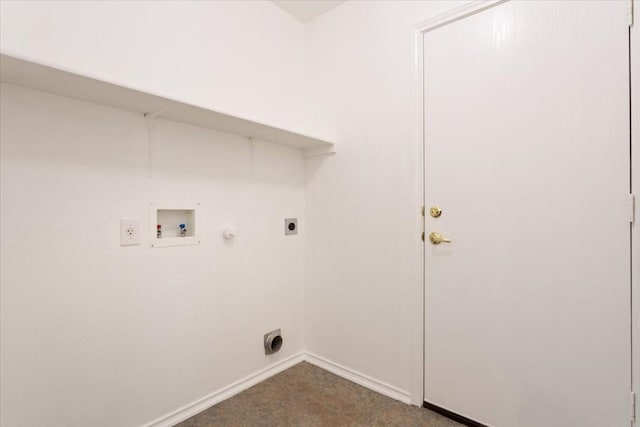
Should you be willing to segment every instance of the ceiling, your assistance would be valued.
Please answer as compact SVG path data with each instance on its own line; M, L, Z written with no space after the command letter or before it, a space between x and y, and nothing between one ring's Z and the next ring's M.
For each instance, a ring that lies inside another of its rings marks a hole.
M343 3L346 0L272 0L272 2L282 9L302 22L308 22L329 10L334 8Z

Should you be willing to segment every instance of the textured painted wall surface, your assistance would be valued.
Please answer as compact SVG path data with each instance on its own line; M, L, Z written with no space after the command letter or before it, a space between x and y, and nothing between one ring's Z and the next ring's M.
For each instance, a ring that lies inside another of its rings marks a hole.
M304 234L284 237L283 218L297 216L304 231L304 162L299 151L260 142L252 147L246 139L158 119L150 147L143 118L137 114L3 84L1 102L1 276L2 426L128 426L144 424L302 350ZM149 245L149 202L156 200L201 202L197 227L201 245L152 249ZM119 246L119 219L132 216L143 219L142 245ZM282 351L266 358L262 346L263 333L281 327L286 341ZM238 234L233 244L225 244L221 232L226 223L235 223Z

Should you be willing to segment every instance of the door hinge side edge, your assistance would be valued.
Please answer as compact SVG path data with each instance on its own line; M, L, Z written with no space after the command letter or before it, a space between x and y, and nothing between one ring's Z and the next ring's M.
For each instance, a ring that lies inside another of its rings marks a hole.
M635 220L635 213L636 209L635 196L632 192L629 196L630 197L629 202L629 220L631 224L634 224Z
M631 391L630 394L629 402L630 406L630 420L631 422L635 422L636 418L636 395L634 391Z
M634 20L634 0L628 0L628 8L627 12L628 18L628 26L631 27L633 26Z

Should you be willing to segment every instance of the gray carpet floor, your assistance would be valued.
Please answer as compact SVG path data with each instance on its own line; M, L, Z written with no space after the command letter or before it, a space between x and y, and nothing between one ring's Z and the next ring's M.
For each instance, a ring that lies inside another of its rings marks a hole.
M261 426L299 426L304 427L337 426L400 426L457 427L462 425L423 408L406 405L365 388L307 363L303 362L252 387L206 410L179 424L180 427L244 426L248 427Z

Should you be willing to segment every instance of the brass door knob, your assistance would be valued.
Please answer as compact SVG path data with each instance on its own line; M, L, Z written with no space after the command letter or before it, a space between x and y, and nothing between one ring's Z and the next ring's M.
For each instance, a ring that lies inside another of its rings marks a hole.
M450 239L446 238L439 233L435 232L431 232L429 235L429 239L432 244L437 245L438 245L442 243L450 243L451 241Z

